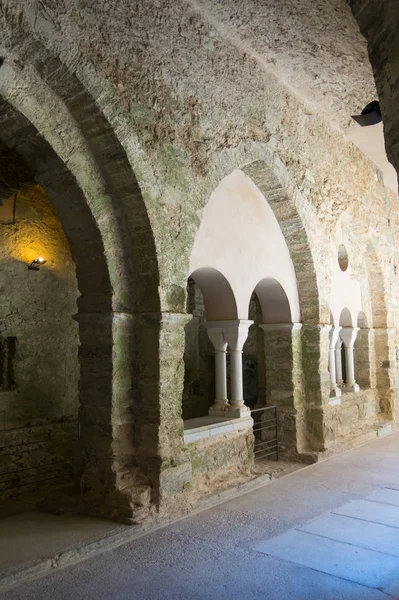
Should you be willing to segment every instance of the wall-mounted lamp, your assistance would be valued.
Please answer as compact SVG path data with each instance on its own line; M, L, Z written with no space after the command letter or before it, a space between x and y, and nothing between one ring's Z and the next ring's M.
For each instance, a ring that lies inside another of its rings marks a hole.
M34 259L30 265L28 265L28 269L31 270L40 270L40 267L46 263L46 262L48 262L41 257L36 258L38 259Z

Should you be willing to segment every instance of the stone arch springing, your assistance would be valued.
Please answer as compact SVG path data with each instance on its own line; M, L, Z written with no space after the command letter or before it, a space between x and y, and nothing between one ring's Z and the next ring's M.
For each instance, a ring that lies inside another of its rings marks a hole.
M150 365L155 381L158 376L159 311L157 261L151 230L139 187L123 150L106 121L78 80L57 61L47 65L54 85L57 81L59 95L27 65L20 75L9 61L0 70L0 93L3 97L0 108L0 136L2 143L22 157L35 174L35 180L45 188L60 218L68 238L76 265L80 291L78 320L81 346L80 351L81 379L81 439L83 462L81 485L86 494L103 495L102 507L94 510L127 519L131 517L131 498L145 479L139 475L143 453L157 455L157 443L143 445L141 429L148 416L141 400L146 395L145 405L154 419L154 411L159 413L158 400L147 380L141 377L141 364ZM143 337L153 340L151 361L136 350ZM117 492L120 468L125 476L123 495ZM58 132L63 120L67 132L66 139L60 138ZM131 487L126 483L126 469L131 469ZM104 439L108 440L108 451L105 451ZM157 479L154 471L149 479Z

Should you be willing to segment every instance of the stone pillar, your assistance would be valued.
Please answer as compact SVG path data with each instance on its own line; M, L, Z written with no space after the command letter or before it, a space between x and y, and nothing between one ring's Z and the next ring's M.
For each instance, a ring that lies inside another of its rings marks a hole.
M242 353L244 344L248 336L248 330L253 321L247 320L239 320L235 321L224 321L223 332L224 338L227 342L229 347L231 376L231 399L229 412L237 416L249 416L250 410L244 403L243 392Z
M354 346L359 328L357 327L343 327L340 332L340 336L345 346L345 354L346 376L346 380L344 390L350 392L356 392L360 390L358 385L355 380L354 361Z
M211 341L215 350L215 403L211 408L209 412L212 414L227 410L230 408L228 403L227 394L227 383L226 360L227 343L223 335L223 326L222 322L208 322L206 326L209 338Z
M343 385L342 361L342 341L339 335L335 346L335 356L336 378L336 382L338 387L342 387Z
M266 391L265 400L267 405L274 405L278 406L279 431L279 440L280 452L288 458L302 451L306 446L306 439L305 418L303 406L303 387L301 323L275 323L273 324L261 324L260 326L264 332L264 344Z
M397 378L397 371L395 367L397 360L395 355L396 337L396 332L395 328L378 328L374 328L374 341L376 370L375 377L379 400L379 412L384 415L384 418L391 419L395 413L398 395L397 388L398 383Z
M340 403L340 398L342 393L337 384L336 356L336 345L339 338L339 333L342 327L332 327L329 336L330 340L329 351L329 362L330 382L331 386L330 397L331 399L329 403L336 405ZM341 379L342 377L342 368L340 363L339 367L341 371Z
M361 389L369 389L375 386L375 370L376 362L374 348L374 330L366 328L360 328L357 337L356 344L354 348L354 356L356 379ZM372 377L374 381L374 385L372 386Z
M332 325L316 324L304 324L302 332L304 395L308 450L323 451L333 438L333 430L326 419L327 406L329 408L331 386L330 381L330 374L328 370L328 362L330 343L329 337Z
M177 496L191 480L192 474L191 465L188 454L184 452L184 428L182 418L182 398L184 382L184 363L185 327L192 317L182 313L162 312L164 313L143 314L137 320L136 344L140 350L138 368L134 382L133 416L137 440L135 460L147 473L152 485L152 497L156 504L171 505L176 501Z

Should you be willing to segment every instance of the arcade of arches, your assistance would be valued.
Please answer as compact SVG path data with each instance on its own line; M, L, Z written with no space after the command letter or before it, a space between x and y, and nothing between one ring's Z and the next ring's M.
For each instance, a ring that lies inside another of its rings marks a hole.
M0 0L0 439L0 502L40 492L44 507L72 503L75 510L132 523L192 509L200 496L254 476L254 408L277 407L279 458L309 464L394 429L399 421L399 207L396 172L399 166L399 46L395 0L381 0L377 21L367 0L294 1L278 0L214 3L207 0L133 3ZM379 100L384 122L363 128L350 118L373 100Z

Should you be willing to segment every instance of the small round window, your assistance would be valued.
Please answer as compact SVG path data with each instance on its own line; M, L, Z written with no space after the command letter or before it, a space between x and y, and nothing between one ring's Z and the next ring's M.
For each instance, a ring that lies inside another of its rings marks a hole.
M340 268L342 271L346 271L348 267L349 260L347 251L344 245L340 243L338 250L338 260Z

